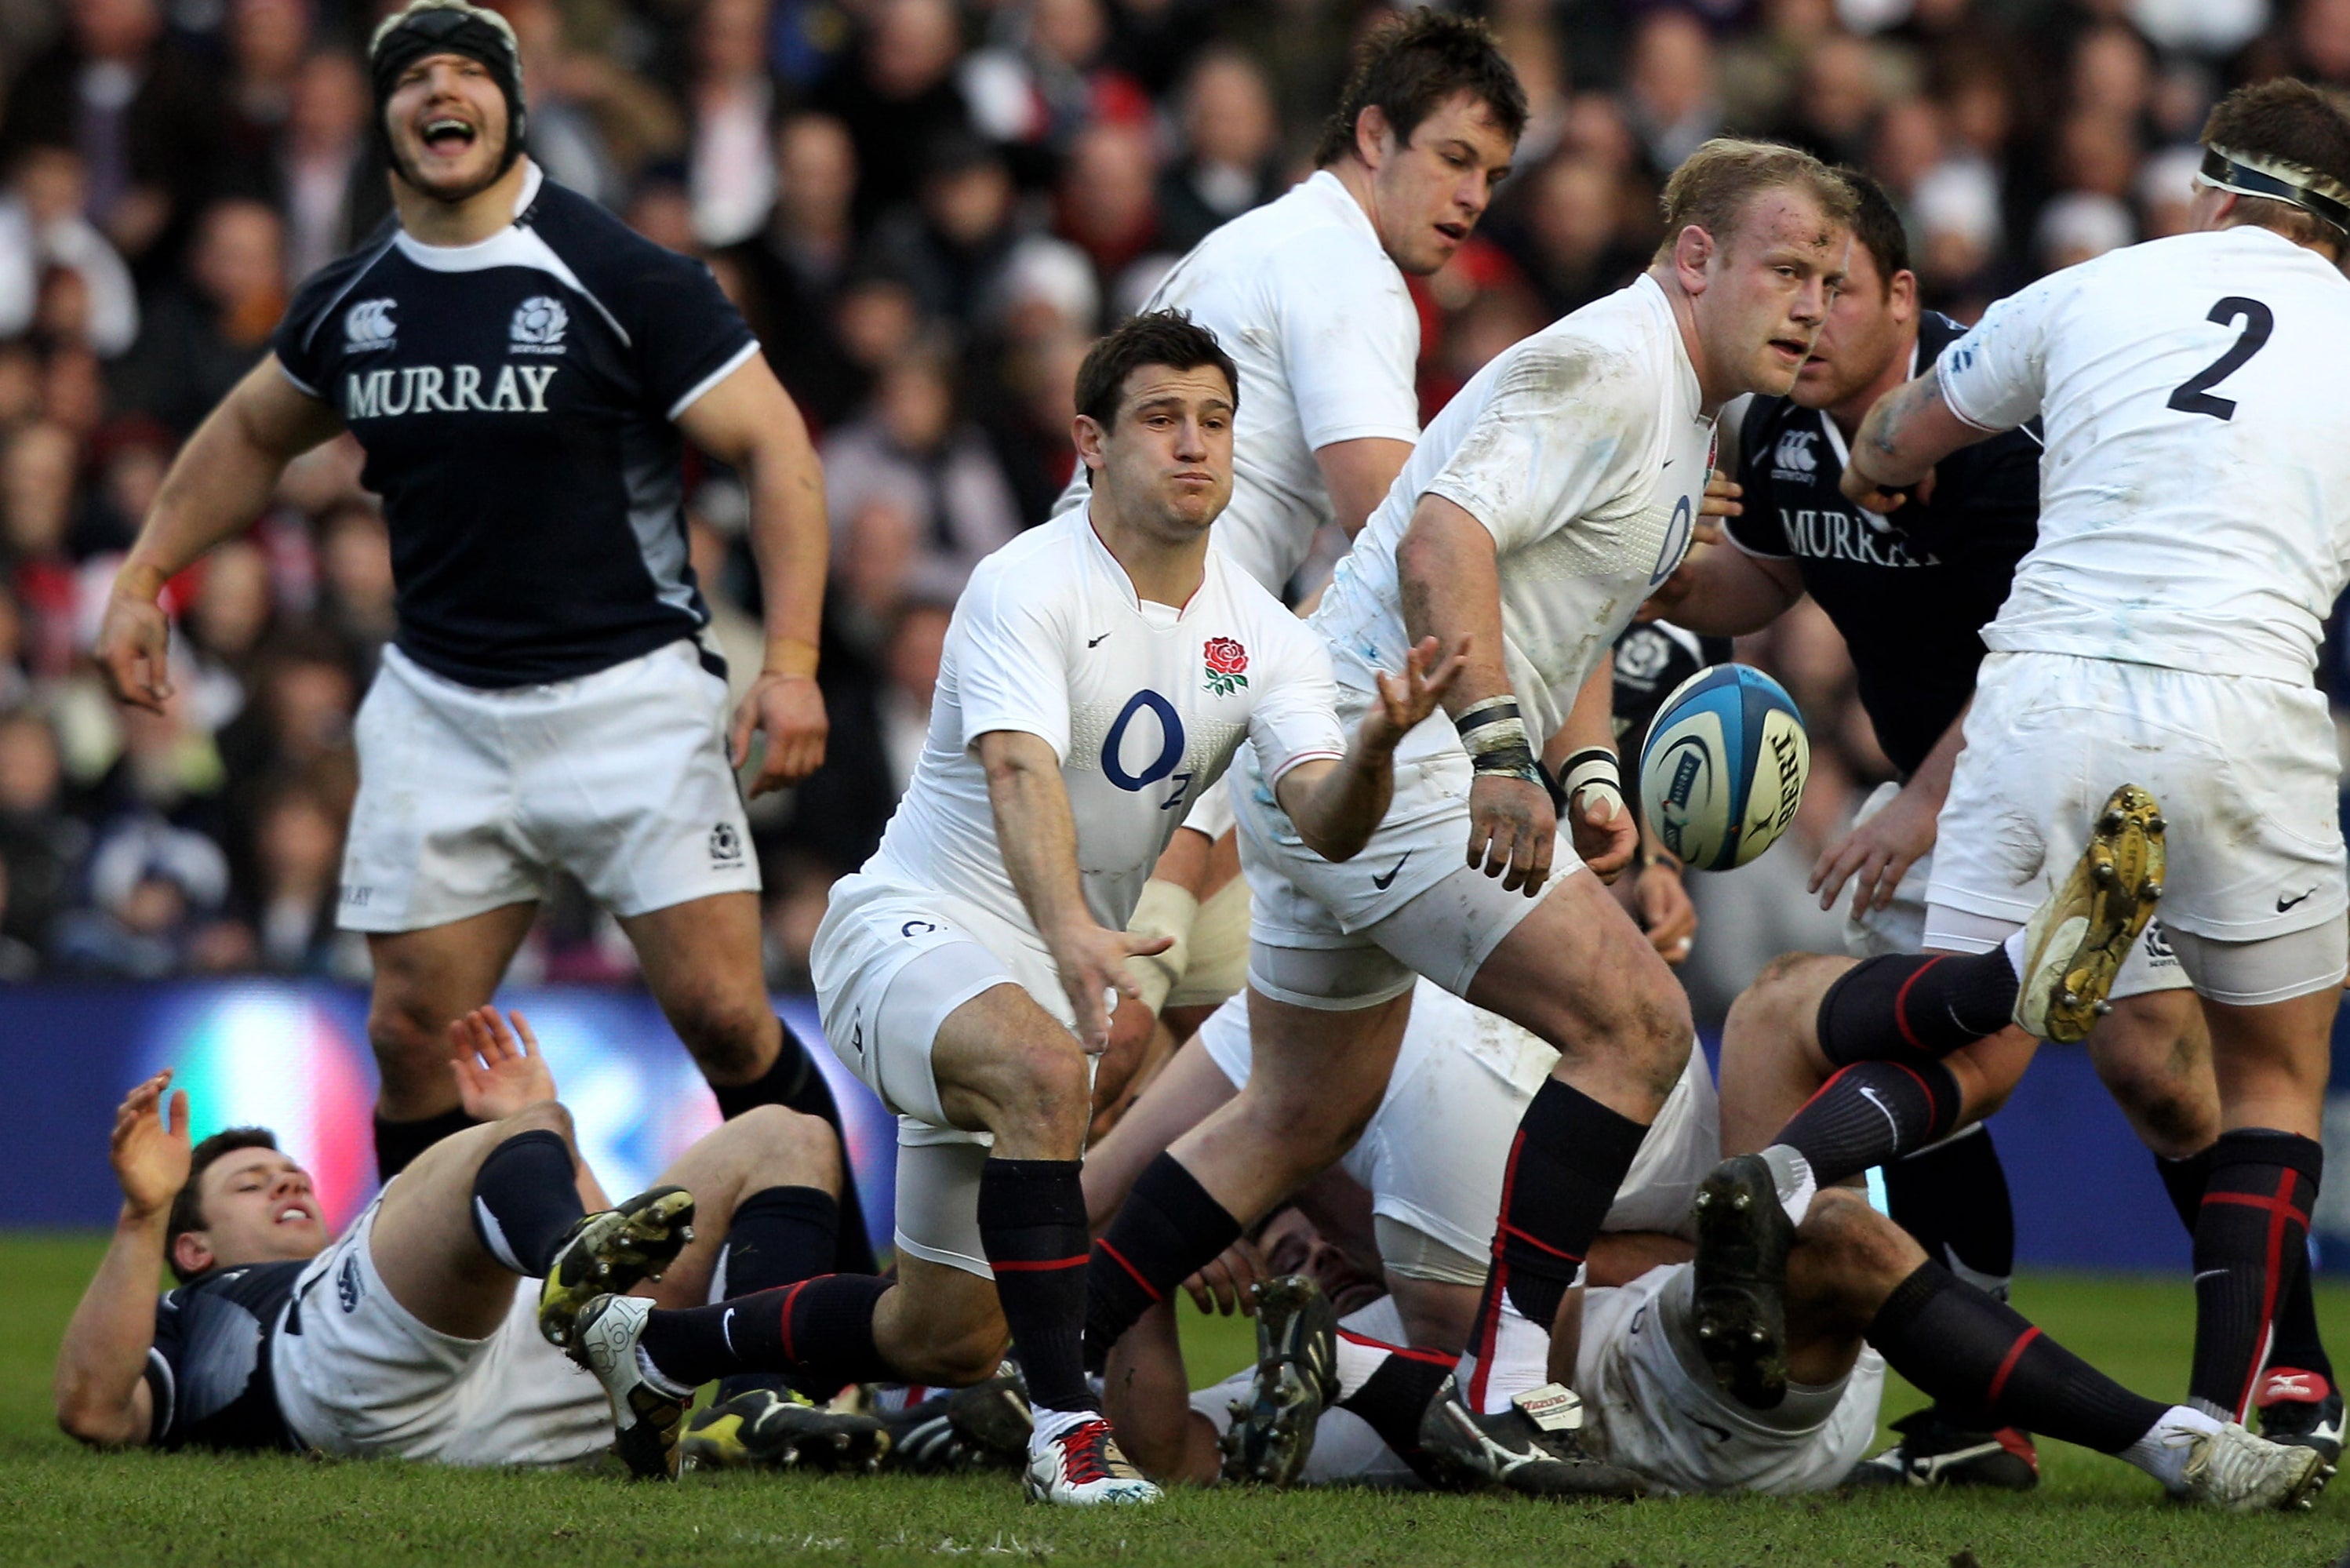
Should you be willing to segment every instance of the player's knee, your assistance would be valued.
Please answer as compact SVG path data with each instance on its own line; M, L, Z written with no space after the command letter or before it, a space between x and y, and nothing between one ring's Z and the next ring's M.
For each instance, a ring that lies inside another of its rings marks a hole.
M1797 1235L1801 1269L1814 1281L1814 1291L1832 1298L1873 1304L1923 1261L1923 1252L1895 1222L1873 1210L1863 1194L1847 1188L1830 1188L1817 1194ZM1790 1270L1799 1267L1797 1259L1791 1258Z
M995 1376L1010 1345L1008 1331L999 1314L924 1334L913 1357L916 1365L900 1366L910 1379L935 1386L951 1387L970 1386Z
M411 1081L428 1073L445 1078L451 1047L445 1033L450 1021L442 1017L417 993L380 981L370 1001L367 1025L369 1039L381 1075L388 1079Z
M1090 1077L1087 1060L1075 1042L1056 1030L1053 1034L1008 1045L998 1061L993 1098L1001 1113L1014 1123L1045 1134L1066 1127L1081 1128L1090 1111Z
M832 1127L823 1119L776 1105L759 1106L728 1121L713 1137L724 1137L739 1145L745 1164L744 1192L781 1186L809 1187L837 1194L842 1181L842 1160L838 1139Z
M1786 1040L1806 1043L1812 1041L1820 1000L1837 974L1850 967L1851 961L1823 954L1795 952L1782 955L1762 967L1751 985L1735 999L1725 1022L1725 1044L1734 1038L1762 1042Z
M764 995L737 995L729 988L709 986L667 1001L667 1010L671 1024L705 1075L716 1082L733 1084L751 1081L770 1066L781 1030Z
M576 1146L574 1122L568 1109L557 1101L550 1099L534 1103L501 1119L497 1124L500 1134L508 1137L533 1131L552 1131L568 1144Z

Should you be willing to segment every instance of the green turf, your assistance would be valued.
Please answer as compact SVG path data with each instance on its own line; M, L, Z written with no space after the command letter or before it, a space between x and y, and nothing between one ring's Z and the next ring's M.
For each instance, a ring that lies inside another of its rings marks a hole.
M1907 1494L1851 1500L1684 1500L1625 1506L1546 1507L1510 1499L1337 1493L1187 1493L1153 1511L1081 1516L1024 1505L1011 1480L729 1477L664 1488L578 1474L482 1475L393 1463L315 1463L289 1458L83 1454L56 1433L47 1410L53 1347L99 1245L88 1237L0 1237L0 1563L346 1565L456 1562L504 1564L909 1563L962 1557L1203 1568L1268 1562L1305 1568L1419 1564L1788 1565L2224 1564L2242 1568L2330 1563L2350 1538L2350 1509L2330 1496L2310 1516L2228 1518L2165 1506L2150 1481L2099 1456L2044 1444L2043 1489L2026 1498ZM2192 1314L2186 1284L2035 1274L2020 1285L2019 1305L2133 1386L2157 1395L2182 1385ZM1194 1371L1201 1379L1231 1370L1250 1354L1245 1324L1200 1320L1186 1310ZM2350 1288L2328 1287L2320 1302L2333 1342L2350 1345ZM1917 1402L1905 1388L1887 1400L1894 1415Z

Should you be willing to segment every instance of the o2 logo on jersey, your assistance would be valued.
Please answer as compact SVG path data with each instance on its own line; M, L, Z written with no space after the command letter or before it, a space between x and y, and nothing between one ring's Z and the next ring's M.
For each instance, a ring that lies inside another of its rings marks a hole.
M551 296L538 296L525 299L515 309L510 327L510 351L523 353L564 353L563 338L568 324L568 312L561 303Z
M390 316L398 302L389 297L363 301L354 305L345 313L344 321L348 346L353 350L372 351L392 348L396 340L396 326Z
M1693 503L1685 494L1678 502L1649 580L1649 587L1653 588L1659 584L1677 567L1690 545L1693 525Z
M1177 788L1160 809L1170 809L1181 801L1192 775L1191 771L1176 772L1184 755L1186 738L1183 723L1174 705L1160 693L1146 689L1132 696L1107 730L1102 743L1100 762L1104 775L1119 789L1138 793L1171 777ZM1125 764L1125 744L1129 728L1139 714L1147 711L1156 718L1160 736L1159 753L1138 772L1129 773Z

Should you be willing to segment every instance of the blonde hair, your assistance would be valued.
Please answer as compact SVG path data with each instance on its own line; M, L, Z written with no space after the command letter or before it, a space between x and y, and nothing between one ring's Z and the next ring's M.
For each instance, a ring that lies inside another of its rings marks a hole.
M1802 189L1816 200L1829 222L1839 228L1850 225L1857 213L1857 198L1849 184L1819 159L1798 148L1779 143L1717 137L1703 143L1669 177L1659 202L1666 231L1656 257L1659 262L1669 257L1684 227L1699 226L1726 247L1752 198L1770 189Z

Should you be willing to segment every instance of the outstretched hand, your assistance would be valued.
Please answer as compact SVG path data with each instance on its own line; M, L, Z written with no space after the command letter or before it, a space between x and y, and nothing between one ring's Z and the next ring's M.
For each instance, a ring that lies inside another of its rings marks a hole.
M1465 639L1441 657L1440 640L1432 636L1423 639L1407 652L1405 670L1399 674L1378 671L1376 676L1380 701L1366 713L1362 729L1365 741L1376 747L1391 750L1407 733L1434 713L1465 665L1467 644Z
M188 1179L192 1166L188 1094L182 1089L171 1094L167 1126L162 1101L175 1069L166 1068L134 1087L119 1107L109 1143L109 1161L124 1196L126 1210L144 1220L166 1211Z
M1154 956L1166 951L1174 944L1171 936L1142 937L1086 922L1064 929L1047 940L1065 992L1073 1006L1078 1037L1087 1055L1102 1055L1108 1048L1111 998L1139 999L1141 991L1125 964L1128 958Z
M557 1098L556 1086L526 1019L518 1011L511 1014L512 1028L494 1006L484 1005L452 1022L449 1028L452 1050L452 1067L465 1113L480 1121L498 1121L532 1105Z

